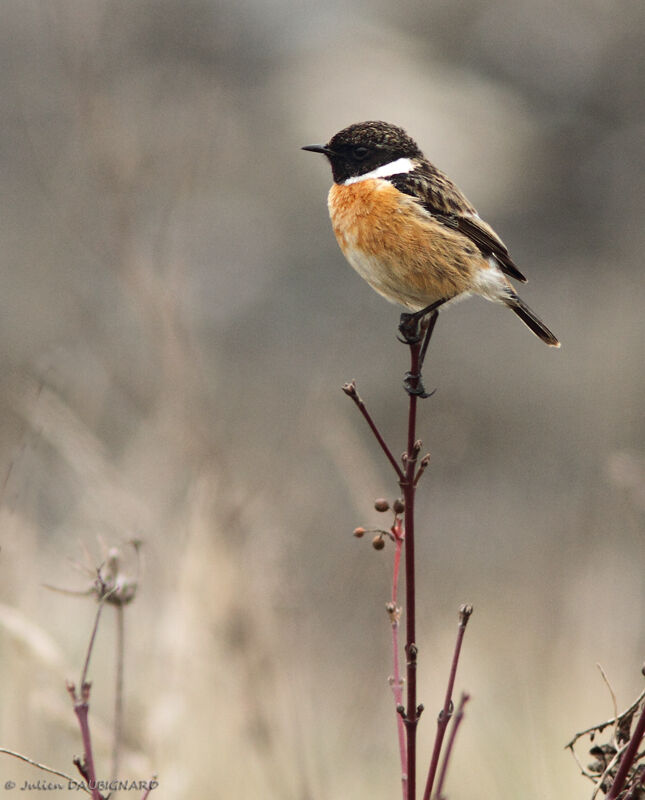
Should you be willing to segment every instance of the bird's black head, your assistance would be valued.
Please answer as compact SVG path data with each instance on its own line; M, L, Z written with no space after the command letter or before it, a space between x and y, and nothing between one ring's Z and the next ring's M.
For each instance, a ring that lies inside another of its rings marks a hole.
M334 182L342 183L348 179L366 174L379 167L402 158L414 159L423 157L416 143L399 127L380 121L368 121L351 125L333 136L326 145L310 145L301 149L322 153L330 160Z

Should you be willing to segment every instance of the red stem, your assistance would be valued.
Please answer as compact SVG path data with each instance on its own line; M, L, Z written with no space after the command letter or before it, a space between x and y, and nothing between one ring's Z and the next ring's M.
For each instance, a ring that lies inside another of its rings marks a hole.
M439 777L436 796L436 800L443 800L443 788L451 755L458 730L463 718L465 705L470 698L468 694L463 693L461 697L449 739L447 745Z
M400 481L405 506L404 519L405 532L406 620L406 666L407 706L404 719L407 736L407 800L416 800L416 734L419 716L416 680L417 660L415 600L414 502L415 498L415 479L416 460L421 446L416 440L417 395L411 392L409 398L408 429L404 479ZM412 380L419 381L419 357L421 342L410 344L411 361L410 374Z
M87 779L93 800L103 800L102 796L98 789L96 777L88 718L89 708L89 699L90 685L86 682L81 688L81 698L74 703L74 710L78 719L82 737L84 753L84 760L83 767L87 775Z
M402 457L403 470L399 465L359 396L353 381L344 385L343 390L356 404L397 475L402 493L405 509L402 529L400 520L396 521L392 529L396 544L391 615L394 670L394 692L397 702L400 755L403 763L402 778L404 800L416 800L416 732L422 706L417 704L417 687L416 683L417 661L415 587L415 560L414 537L415 492L417 483L428 464L429 456L425 457L417 470L417 461L422 443L416 440L417 405L419 396L426 397L421 380L422 361L438 315L435 310L427 325L424 341L408 342L410 349L410 370L406 375L405 386L409 396L407 439L407 448ZM396 603L402 543L405 545L406 683L406 707L402 704L403 694L401 686L398 647L398 607ZM402 727L406 733L403 738Z
M645 734L645 705L641 713L632 735L628 746L621 759L620 764L610 790L606 797L606 800L615 800L623 788L628 776L629 771L633 764L641 742Z
M366 407L362 399L358 394L355 383L352 381L343 386L343 391L353 400L369 426L372 432L395 471L400 481L403 480L404 475L401 469L371 416Z
M407 753L404 722L399 710L403 705L403 696L400 665L398 635L400 610L398 606L398 586L402 546L404 541L402 531L401 520L397 517L391 529L395 540L395 547L390 615L391 617L393 660L393 682L392 687L397 713L397 730L401 767L401 773L403 800L407 798Z
M158 785L156 781L156 774L149 782L148 780L148 785L143 795L142 796L141 800L146 800L149 796L151 791Z
M452 714L452 696L461 649L467 623L472 613L472 606L465 605L460 608L459 619L459 624L450 672L443 707L437 719L437 728L431 760L423 796L423 800L430 799L437 771L445 733Z

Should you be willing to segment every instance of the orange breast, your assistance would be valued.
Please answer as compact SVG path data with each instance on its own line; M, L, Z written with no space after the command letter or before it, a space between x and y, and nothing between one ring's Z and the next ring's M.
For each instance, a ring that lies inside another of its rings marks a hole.
M372 287L389 300L414 310L420 309L440 298L452 298L470 289L473 271L485 265L484 259L470 240L435 220L414 198L400 193L388 180L370 179L346 186L334 184L329 192L328 205L334 233L347 260Z

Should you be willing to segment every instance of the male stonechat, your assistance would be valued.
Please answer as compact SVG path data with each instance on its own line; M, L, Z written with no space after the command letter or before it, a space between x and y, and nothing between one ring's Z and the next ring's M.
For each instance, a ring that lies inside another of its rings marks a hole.
M328 195L328 207L335 236L347 261L379 294L413 312L403 316L418 320L443 305L473 294L505 304L547 345L559 347L561 343L516 293L508 278L523 282L527 280L509 256L507 247L448 177L427 160L415 142L399 127L380 121L352 124L333 136L326 145L308 145L301 149L324 154L330 162L334 183Z

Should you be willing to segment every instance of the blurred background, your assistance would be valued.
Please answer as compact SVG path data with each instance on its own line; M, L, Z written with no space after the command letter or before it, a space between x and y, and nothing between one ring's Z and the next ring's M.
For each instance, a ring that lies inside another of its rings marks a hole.
M0 31L1 181L0 404L0 744L69 772L81 745L63 680L79 676L95 611L93 599L52 593L43 584L83 591L93 580L70 563L100 564L108 547L120 547L128 575L137 570L129 539L143 539L141 589L126 614L124 777L159 776L161 798L202 796L294 800L393 798L400 794L387 615L392 548L377 553L351 530L390 522L372 509L375 496L396 497L393 475L341 385L352 378L397 454L404 448L406 351L395 339L399 311L372 292L343 261L327 219L326 194L332 179L326 160L298 150L362 119L382 119L404 126L495 227L530 281L521 294L563 341L561 352L546 348L504 309L474 298L441 315L427 362L426 385L439 391L422 405L418 430L433 458L419 494L419 698L428 709L420 727L421 766L428 760L462 602L474 604L456 687L472 694L446 789L455 798L588 798L592 789L563 747L575 732L613 715L612 701L595 664L603 664L622 711L641 690L644 647L643 520L645 509L643 254L645 6L638 0L498 0L296 3L291 0L3 0ZM90 668L93 730L100 774L108 775L116 627L107 608ZM19 782L47 777L2 755L0 776Z

